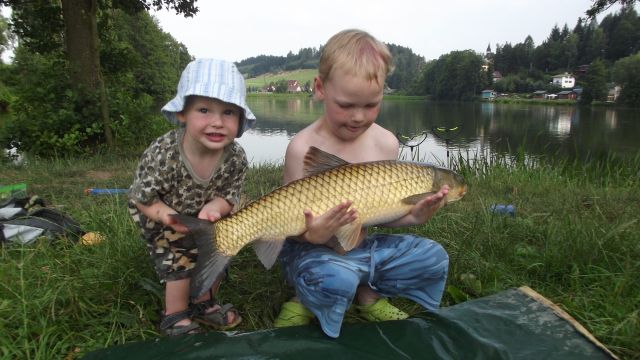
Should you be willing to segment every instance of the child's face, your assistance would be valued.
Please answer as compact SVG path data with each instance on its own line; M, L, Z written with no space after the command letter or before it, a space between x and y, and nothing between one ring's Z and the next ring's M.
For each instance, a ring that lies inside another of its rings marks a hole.
M385 79L379 79L379 82L368 80L362 77L352 75L339 68L334 68L329 79L323 82L317 77L315 83L317 99L324 101L324 119L331 132L340 139L346 141L352 140L363 134L375 121L379 113L383 95L382 85Z
M196 96L190 98L182 112L178 113L177 117L179 121L186 124L185 136L184 141L196 146L213 151L222 149L233 141L237 135L241 113L241 108L234 104L224 102L217 99L205 97Z

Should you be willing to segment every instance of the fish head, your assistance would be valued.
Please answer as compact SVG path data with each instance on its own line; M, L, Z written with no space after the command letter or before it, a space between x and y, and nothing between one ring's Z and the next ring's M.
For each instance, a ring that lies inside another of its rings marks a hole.
M449 194L446 196L447 202L452 202L460 200L467 192L467 184L464 178L459 174L448 169L440 168L434 168L432 191L437 192L442 186L447 185L449 188Z

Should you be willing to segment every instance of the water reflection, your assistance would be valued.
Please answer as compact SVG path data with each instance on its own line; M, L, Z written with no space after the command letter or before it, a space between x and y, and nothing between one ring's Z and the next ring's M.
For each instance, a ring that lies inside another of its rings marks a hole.
M408 159L419 155L420 159L435 163L448 164L447 150L450 158L461 155L468 159L483 155L500 154L505 155L514 154L521 148L527 156L551 155L566 158L585 158L589 156L603 156L611 151L620 155L635 155L640 149L637 137L640 133L640 114L633 110L514 104L429 102L414 100L385 100L382 105L378 123L396 134L409 137L427 133L427 139L412 151L407 147L401 148L401 156ZM256 128L247 132L239 141L244 147L252 163L281 162L290 138L322 114L322 105L311 98L280 98L266 96L249 98L248 103L258 119ZM434 127L452 128L461 127L456 136L448 140L436 137L432 131Z
M605 115L605 122L609 130L615 130L617 127L617 115L616 111L612 110L606 110Z
M567 108L561 109L554 115L550 117L548 124L548 129L550 133L561 139L569 136L570 134L573 114L574 114L575 108L571 107L572 108Z
M244 133L242 137L237 140L243 147L251 164L256 165L265 163L276 164L283 163L285 151L290 138L286 131L280 130L272 130L264 132L253 129Z

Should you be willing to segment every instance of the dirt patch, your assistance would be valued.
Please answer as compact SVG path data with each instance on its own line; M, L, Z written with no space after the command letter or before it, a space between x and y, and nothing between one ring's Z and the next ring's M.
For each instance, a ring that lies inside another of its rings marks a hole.
M86 174L87 178L89 178L95 180L107 180L111 179L114 175L112 172L102 171L88 171Z

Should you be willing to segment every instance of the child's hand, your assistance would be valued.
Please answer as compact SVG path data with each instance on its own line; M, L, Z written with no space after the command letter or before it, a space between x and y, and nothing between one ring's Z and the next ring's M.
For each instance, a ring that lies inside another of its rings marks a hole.
M348 209L352 205L352 201L345 201L329 210L321 216L314 217L310 210L306 210L304 211L306 231L302 237L308 242L314 244L327 244L335 234L339 228L356 220L357 218L357 214L355 209Z
M231 211L232 207L227 201L221 198L217 197L205 204L198 214L198 218L212 222L216 221Z
M176 214L178 213L173 210L169 212L166 212L161 216L162 222L165 226L169 226L170 227L177 232L182 233L188 233L189 229L175 218L169 215Z
M207 220L211 222L215 222L216 221L222 217L221 213L218 211L213 210L209 211L203 208L199 213L198 216L199 219Z
M414 225L423 224L433 216L437 211L439 209L446 204L446 198L445 198L449 191L449 187L444 184L438 192L423 199L413 206L409 214L404 217L406 218L400 219L407 225Z
M169 215L176 214L178 213L173 209L160 200L156 200L150 205L145 205L140 203L136 203L137 208L146 216L151 220L157 223L161 223L165 226L169 226L170 227L177 232L183 233L187 233L189 231L187 227L182 224L176 219Z

